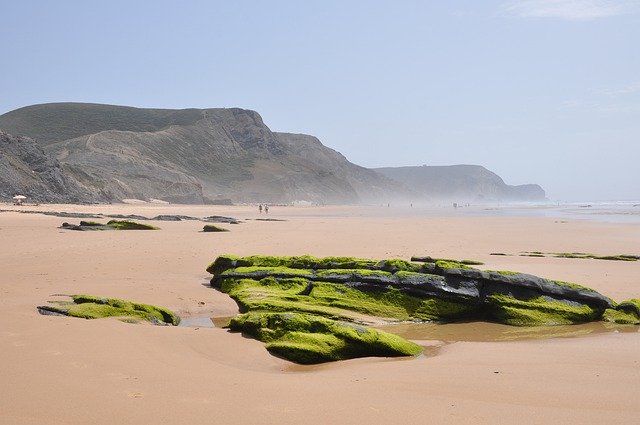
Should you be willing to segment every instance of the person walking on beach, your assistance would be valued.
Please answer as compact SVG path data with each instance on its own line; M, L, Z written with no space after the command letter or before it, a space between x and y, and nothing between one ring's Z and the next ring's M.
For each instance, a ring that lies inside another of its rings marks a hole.
M265 214L268 214L269 210L269 206L265 204L264 208L265 210Z
M259 213L263 213L262 212L263 207L262 204L259 204Z

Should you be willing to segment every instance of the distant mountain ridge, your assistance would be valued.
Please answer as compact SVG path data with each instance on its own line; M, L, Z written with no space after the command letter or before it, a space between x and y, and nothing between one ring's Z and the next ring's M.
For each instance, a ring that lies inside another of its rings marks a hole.
M374 170L354 165L338 152L325 146L311 135L275 132L267 127L258 112L237 108L181 109L154 109L86 103L51 103L28 106L0 115L0 129L18 136L26 136L32 139L20 139L30 149L39 144L43 149L41 161L49 161L55 175L67 183L52 191L43 189L40 200L119 201L130 198L147 200L153 198L179 203L206 203L229 199L238 202L288 203L294 201L340 204L436 201L442 199L493 201L544 199L544 192L538 185L507 186L499 176L479 166L385 168ZM13 174L6 164L3 175L8 178ZM16 182L29 180L24 176L11 184L17 190ZM19 168L24 171L30 167L23 164Z
M375 170L386 176L403 184L422 195L427 199L438 200L485 202L508 201L540 201L545 199L546 195L544 190L537 184L529 184L514 186L506 184L501 177L481 166L473 165L424 166L391 167L377 168Z

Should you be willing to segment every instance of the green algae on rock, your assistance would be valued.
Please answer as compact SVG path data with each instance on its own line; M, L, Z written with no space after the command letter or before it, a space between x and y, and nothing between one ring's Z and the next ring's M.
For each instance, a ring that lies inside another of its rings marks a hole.
M227 232L230 230L211 224L207 224L203 226L203 232Z
M69 230L86 231L115 230L158 230L158 227L150 225L127 220L111 220L105 224L92 221L82 221L77 225L64 222L60 228Z
M603 320L620 324L632 324L636 325L640 324L640 299L629 299L618 304L612 309L607 309L603 316Z
M158 230L159 228L155 226L150 225L127 220L110 220L106 225L112 227L117 230Z
M517 255L528 257L548 257L572 259L590 259L614 261L626 261L631 262L640 260L640 255L630 255L626 254L612 255L598 255L589 253L575 252L552 252L530 251L524 251ZM493 253L490 255L507 255L505 254Z
M623 254L617 255L598 255L587 253L573 252L575 253L547 253L550 255L557 258L563 258L586 259L593 259L615 261L636 261L640 260L640 256L634 255L627 255Z
M568 301L562 301L542 296L525 300L520 300L512 296L495 294L488 297L493 318L501 323L518 326L536 326L565 325L588 322L597 320L602 316L602 312L586 304L581 304Z
M512 271L481 271L459 261L435 259L421 264L398 259L376 260L346 257L317 258L309 256L289 257L255 256L243 257L224 255L217 258L207 269L213 276L210 283L233 298L238 304L242 313L295 313L325 320L370 323L385 321L431 321L450 322L476 320L489 321L518 326L536 326L574 324L598 320L612 320L614 312L603 318L605 311L614 310L617 317L626 314L639 314L627 311L640 306L629 300L625 311L608 298L591 289L573 283L551 280ZM299 361L292 351L300 345L287 343L283 356ZM305 344L305 356L312 356L308 352L314 344ZM329 336L320 337L325 350ZM318 354L318 359L331 357ZM311 337L307 335L303 338L308 342ZM625 315L627 324L632 319ZM245 330L239 324L236 329Z
M43 314L55 314L88 319L95 319L109 317L117 317L127 321L135 320L140 321L148 321L154 324L179 325L180 318L173 312L165 308L120 299L100 297L91 295L70 295L71 301L63 301L57 300L52 302L55 306L50 305L44 306L38 306L38 310Z
M267 350L276 355L298 363L307 364L369 356L382 356L389 357L418 355L422 350L420 346L395 335L349 322L333 320L310 314L287 312L280 313L268 312L251 312L234 317L230 322L229 327L232 331L239 331L266 343Z
M531 309L547 312L552 310L567 317L562 322L577 323L599 319L606 308L612 308L614 304L610 299L589 288L570 283L545 279L523 273L482 271L454 261L439 260L430 264L418 264L393 260L379 261L344 257L321 259L313 257L270 257L256 256L246 257L220 256L207 268L213 275L212 284L232 296L245 311L272 308L296 311L311 309L327 316L335 316L338 308L340 317L351 318L353 312L397 320L436 320L449 321L474 319L496 321L503 324L507 319L497 306L513 307L513 299L530 304ZM559 319L550 317L547 323L538 317L530 323L519 321L521 326L559 323ZM578 312L568 308L560 308L555 302L571 307L585 306L588 310ZM506 295L510 297L492 297L492 295ZM362 268L353 268L357 263Z

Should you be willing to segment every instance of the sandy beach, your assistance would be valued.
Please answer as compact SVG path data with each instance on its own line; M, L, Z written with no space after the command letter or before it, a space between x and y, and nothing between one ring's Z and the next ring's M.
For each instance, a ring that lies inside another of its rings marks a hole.
M286 221L255 221L266 216L252 206L118 205L79 205L1 206L16 212L0 212L0 422L8 424L110 424L115 423L212 424L312 424L453 423L468 424L637 423L640 410L636 395L640 389L640 334L637 327L564 338L525 339L514 341L482 341L482 336L464 341L416 340L427 348L424 356L408 359L358 359L314 366L299 366L270 355L260 342L217 328L138 325L107 319L93 321L40 315L35 308L51 299L52 294L91 294L127 299L164 306L187 318L225 317L238 312L230 297L209 287L206 266L220 254L326 255L408 259L414 255L481 260L486 269L515 270L587 285L618 301L640 297L640 262L633 262L489 255L497 252L515 254L523 251L640 254L640 224L524 216L456 215L448 211L375 207L271 207L269 217ZM57 228L63 223L80 220L17 212L36 210L144 215L177 214L194 216L223 215L244 220L240 225L220 225L232 231L224 233L203 233L201 221L153 222L161 231L74 232Z

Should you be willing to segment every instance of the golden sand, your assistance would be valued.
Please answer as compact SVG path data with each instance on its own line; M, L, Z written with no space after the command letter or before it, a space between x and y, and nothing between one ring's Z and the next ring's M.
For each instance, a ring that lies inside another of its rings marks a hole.
M162 231L77 232L57 229L63 221L80 221L36 214L0 213L0 423L13 424L111 424L115 423L166 424L393 424L466 424L637 423L640 411L637 395L640 389L640 332L596 332L584 337L519 340L507 342L460 341L441 345L416 359L360 359L315 366L298 366L271 356L259 342L216 328L136 326L115 320L87 320L39 315L36 309L54 294L86 293L128 299L163 306L189 317L228 316L238 311L233 300L207 286L206 266L219 254L340 255L379 258L425 255L485 261L486 268L516 270L587 285L619 301L640 296L640 262L630 262L489 255L493 252L589 252L597 254L640 254L640 225L521 217L458 217L430 211L369 207L271 208L269 217L288 221L264 222L255 207L214 207L141 204L85 206L61 205L21 207L27 209L132 214L226 215L248 220L238 225L220 225L232 231L224 233L203 233L200 221L154 222ZM433 340L421 343L433 347Z

